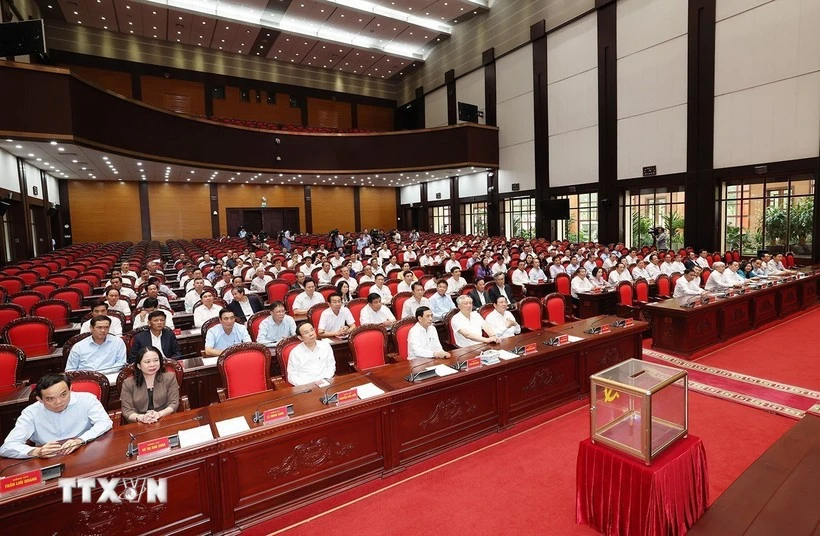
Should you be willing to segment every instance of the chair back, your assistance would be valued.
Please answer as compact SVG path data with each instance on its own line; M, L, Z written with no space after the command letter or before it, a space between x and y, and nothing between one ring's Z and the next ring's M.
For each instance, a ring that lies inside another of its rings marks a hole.
M268 302L279 301L284 301L286 295L290 288L291 283L289 283L286 279L278 278L267 283L265 289Z
M9 302L19 305L25 310L28 311L39 302L45 300L45 296L38 292L34 291L21 291L9 297Z
M478 310L483 319L487 319L486 318L494 309L494 305L490 303L487 303L479 308Z
M360 320L361 311L362 311L364 307L368 305L366 298L357 298L350 301L347 306L354 318L357 327L361 325Z
M0 331L11 321L26 316L26 311L21 306L9 303L2 303L0 306Z
M82 291L78 289L69 287L64 287L53 290L48 296L49 299L59 299L68 302L73 310L82 308L83 297Z
M338 293L338 289L332 285L322 285L317 288L317 290L324 298L325 302L329 301L329 296L334 293Z
M22 373L26 357L24 352L18 348L12 345L0 344L0 386L5 387L16 386L22 384Z
M362 298L366 298L369 294L370 288L375 284L372 282L363 282L358 285L356 292L358 296Z
M45 356L51 353L54 347L52 343L53 339L54 326L48 318L27 316L13 320L5 326L2 332L2 336L6 343L13 345L24 351L27 357Z
M674 289L678 280L683 274L677 273L673 273L669 279L670 280L669 287L671 289L666 296L671 296ZM659 296L662 296L660 289L660 283L658 287L658 292ZM660 275L665 275L664 273ZM657 283L657 278L656 281Z
M619 281L617 288L618 296L620 305L628 306L632 306L633 302L633 289L631 281Z
M220 317L215 317L205 321L201 327L201 335L204 341L208 331L213 327L220 323Z
M179 386L182 388L184 376L184 370L181 363L173 359L164 359L164 370L166 373L173 374ZM122 386L125 380L134 376L134 365L129 365L122 368L116 379L116 386L117 392L122 392Z
M447 328L445 331L448 339L446 342L452 346L455 346L455 336L452 327L452 320L455 314L459 314L459 309L455 308L446 314L443 319L443 323Z
M88 370L83 370L79 371L68 371L64 373L71 379L71 392L84 392L94 394L104 407L107 408L109 399L110 384L106 376L99 372Z
M68 287L72 288L79 289L84 297L92 295L93 287L94 285L86 279L83 279L84 276L80 276L80 277L69 282Z
M398 285L401 281L397 279L389 279L385 281L385 285L390 289L391 295L395 295L398 291L397 289Z
M286 293L285 297L285 301L286 309L289 314L293 314L293 305L297 296L304 291L300 289L293 289L295 290L290 290Z
M323 312L331 306L327 302L323 302L312 306L308 309L307 313L307 317L308 321L312 324L318 333L319 320Z
M634 282L634 291L635 297L638 301L646 303L649 301L649 286L645 279L639 279Z
M533 297L528 297L523 299L519 303L519 310L521 317L521 326L532 331L541 330L544 313L540 299Z
M657 293L659 297L667 298L671 296L670 277L665 274L659 274L656 278L656 283ZM674 278L675 274L672 275L676 282L678 278ZM680 274L676 274L679 278Z
M719 253L715 253L711 256L711 261L709 262L710 268L714 262L722 262L722 259Z
M701 275L701 287L705 287L706 284L711 274L711 270L706 268L702 270Z
M42 295L47 296L54 290L58 287L57 283L50 281L40 281L29 287L29 290L40 292Z
M354 329L351 333L348 342L349 348L355 364L355 368L360 371L386 364L387 342L387 333L383 326L371 324L366 324Z
M256 343L241 343L232 346L225 350L218 358L217 365L228 399L273 389L273 385L270 378L270 369L271 355L269 350L263 345Z
M408 337L410 329L417 323L417 319L413 316L397 321L392 328L392 334L393 342L400 360L408 360Z
M282 279L286 281L292 286L296 281L296 274L294 270L287 269L282 271L281 271L279 275L279 279Z
M571 279L569 275L565 273L558 273L554 279L556 292L566 295L571 295Z
M69 325L69 317L71 313L71 307L69 303L63 300L44 300L33 305L28 313L33 316L40 316L48 319L52 321L53 325L57 328L63 327Z
M259 312L255 313L247 319L246 326L253 342L256 342L260 326L263 321L270 316L270 309L266 309Z
M289 357L291 350L301 343L301 340L296 336L292 336L281 339L278 343L276 349L276 355L279 363L281 376L285 382L288 382L287 373L287 368Z
M71 337L63 344L62 351L62 355L64 359L67 359L73 346L79 341L91 336L91 331L84 333L77 334ZM126 342L126 347L130 349L130 340L128 340L128 336L133 334L135 332L130 332L125 335Z
M412 292L400 292L393 295L393 299L391 305L394 315L396 319L401 319L404 303L412 296Z
M548 320L555 325L563 325L566 321L566 296L559 293L551 293L544 298L544 308L546 312Z

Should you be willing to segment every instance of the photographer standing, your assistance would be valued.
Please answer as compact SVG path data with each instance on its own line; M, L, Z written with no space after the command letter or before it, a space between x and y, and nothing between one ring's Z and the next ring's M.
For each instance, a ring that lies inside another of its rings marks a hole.
M654 235L656 242L656 248L659 250L668 250L668 245L669 235L663 227L656 227Z

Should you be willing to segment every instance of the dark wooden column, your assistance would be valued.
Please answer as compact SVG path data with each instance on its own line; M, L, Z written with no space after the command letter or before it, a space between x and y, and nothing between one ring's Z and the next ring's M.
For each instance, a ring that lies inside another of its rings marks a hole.
M714 129L715 36L716 13L715 0L689 0L688 13L689 25L688 44L687 137L687 162L685 218L685 243L699 249L718 250L718 211L713 165Z
M148 186L147 182L140 182L139 187L140 213L142 236L142 240L151 241L151 230L149 198Z
M445 77L447 101L447 105L448 125L457 125L457 103L456 84L454 70L452 69L445 72Z
M220 229L219 212L218 189L217 185L212 182L209 186L210 208L210 212L212 232L212 237L217 238L221 236Z
M548 213L547 206L550 197L549 190L548 114L547 79L547 49L546 26L543 20L531 26L530 33L533 51L534 140L536 223L536 236L551 239L551 229L550 222L553 216Z
M356 102L352 102L354 103L351 103L351 116L352 122L351 127L354 128L358 128L358 107Z
M45 223L45 228L44 232L46 240L45 251L52 251L52 238L51 223L49 195L48 187L46 177L46 173L41 171L40 174L40 179L41 189L43 193L43 219Z
M496 65L495 61L494 48L486 49L482 54L482 62L484 66L485 98L485 124L489 126L497 126L497 103L496 80Z
M353 186L353 197L354 219L354 226L356 231L362 231L361 217L360 194L360 186ZM397 202L397 215L400 215L399 209L399 205ZM397 192L400 189L396 188Z
M306 225L305 232L309 234L313 232L312 217L311 187L305 184L304 189L305 215L305 219Z
M622 238L619 209L619 194L617 180L617 101L616 6L614 0L596 0L598 11L597 25L598 47L598 112L599 144L599 241L603 243L616 243Z
M490 236L497 236L501 234L501 211L498 187L498 169L491 169L487 174L487 189L488 193L487 202L487 234Z
M450 178L450 196L451 226L450 233L457 234L463 232L461 224L459 196L459 176L455 176Z
M142 100L141 81L141 76L140 72L133 71L130 73L131 77L131 88L132 98L136 100ZM208 89L206 85L206 104L208 98L207 93ZM206 107L206 113L207 111L207 105Z
M60 204L58 210L60 229L60 233L57 242L59 247L65 247L73 243L72 237L73 233L71 226L70 211L70 204L68 182L67 180L58 180L58 184L60 196Z
M429 209L427 199L427 182L421 182L420 186L419 227L419 231L428 232L430 231L430 224Z
M33 240L32 225L28 191L29 193L28 185L24 163L22 159L18 158L17 163L19 184L21 193L21 201L25 231L24 235L26 242L25 246L26 258L31 258L34 256L33 249ZM36 178L32 176L32 181Z
M401 232L401 230L410 231L411 222L406 221L407 211L403 210L401 204L401 189L402 188L398 187L394 189L395 191L395 202L397 218L397 227Z
M417 119L418 129L426 128L425 105L424 91L423 86L418 86L415 91L415 101L414 101L417 115Z

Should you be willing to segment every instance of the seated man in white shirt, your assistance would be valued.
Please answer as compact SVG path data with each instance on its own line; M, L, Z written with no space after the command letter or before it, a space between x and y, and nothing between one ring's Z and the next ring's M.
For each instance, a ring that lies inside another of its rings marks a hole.
M185 312L191 313L195 304L201 300L201 294L205 285L204 279L201 277L194 279L192 288L185 294L184 304Z
M706 250L701 250L700 255L696 261L699 266L703 269L710 268L708 260L709 256L709 252Z
M397 286L397 292L411 292L414 279L414 274L411 270L406 270L402 275L402 281L399 282Z
M748 280L744 278L737 273L740 268L740 263L737 261L733 261L727 265L726 269L724 273L724 281L731 282L736 285L737 284L744 285L748 284Z
M481 316L478 312L472 310L473 305L470 296L462 295L456 301L459 312L452 317L450 328L454 335L454 342L456 346L461 347L471 346L478 343L498 343L501 339L497 337L493 329ZM486 332L488 336L485 336L483 332Z
M497 337L501 339L511 337L521 333L521 327L517 322L511 312L507 310L508 304L507 299L500 295L496 300L494 306L494 310L487 315L486 322L491 326Z
M619 262L613 271L609 273L608 280L610 284L616 286L621 281L633 281L630 273L625 267L623 262Z
M132 318L132 331L148 325L148 315L156 309L163 310L166 314L166 326L173 330L175 328L173 322L173 313L167 309L159 309L157 299L147 298L144 302L142 310Z
M673 257L671 253L667 253L665 257L665 261L661 265L661 269L662 273L670 276L677 270L673 261Z
M376 292L372 292L367 296L368 305L361 310L360 315L360 324L376 324L388 327L395 323L395 317L388 307L381 304L381 296Z
M256 269L254 277L251 281L250 286L250 291L265 292L266 287L267 283L273 280L273 279L270 275L266 274L265 269L261 267Z
M577 256L573 255L570 259L570 263L565 269L567 274L571 277L580 266L580 261Z
M273 301L269 307L271 314L260 323L257 334L256 341L269 347L274 347L281 339L292 336L296 334L296 325L294 319L290 316L286 314L286 305L281 301Z
M586 269L581 266L575 273L574 277L571 280L571 297L577 299L579 298L578 293L582 293L591 292L597 285L589 279Z
M566 270L562 264L560 255L557 255L552 258L552 263L550 266L549 271L550 279L555 279L556 276L561 273L566 273Z
M221 306L214 304L214 295L212 291L205 289L200 296L201 304L194 309L193 313L194 327L201 328L207 320L218 317Z
M110 288L115 289L119 291L121 296L128 299L130 303L134 303L130 300L135 300L137 296L136 292L130 287L124 285L121 277L112 277L109 281Z
M461 265L459 261L453 258L450 258L445 264L445 271L448 273L452 273L453 268L461 268Z
M320 293L315 291L316 286L313 280L307 279L305 281L305 291L299 294L295 299L292 306L294 316L307 314L308 309L314 305L324 302L324 296Z
M529 275L526 270L527 267L525 261L520 261L517 268L513 272L510 284L520 286L522 293L526 294L526 284L530 283Z
M740 288L742 285L729 276L724 275L726 271L726 265L722 262L714 262L712 266L713 270L708 279L705 285L706 292L717 292L735 287Z
M329 285L333 284L332 281L336 274L331 265L332 264L326 260L322 262L322 267L319 271L317 275L319 285Z
M342 305L342 297L339 293L334 293L329 296L329 301L330 307L324 310L320 316L318 327L318 334L320 338L328 338L333 337L342 338L346 338L355 325L355 320L350 310Z
M541 269L540 265L540 261L538 258L534 258L532 262L532 267L528 274L530 283L535 284L545 283L547 281L547 277L543 270ZM576 260L576 267L573 271L577 270L577 257ZM569 274L569 271L566 272Z
M649 276L649 279L654 280L658 277L657 276L662 274L659 258L657 254L652 254L649 258L649 263L645 265L645 269Z
M347 282L348 284L351 295L355 295L358 284L355 278L351 277L350 272L350 266L343 266L339 270L341 277L337 280L336 284L337 284L343 281Z
M297 336L302 342L290 351L287 367L287 380L292 385L304 385L331 378L335 375L336 364L332 348L329 342L317 339L317 334L314 328L308 321L298 326L297 331Z
M359 277L359 283L370 282L375 282L375 276L372 268L369 264L363 266L362 273L361 277Z
M452 296L458 295L463 287L464 288L467 284L466 280L461 276L461 270L460 266L458 267L453 267L451 270L451 277L447 279L448 287L448 293Z
M145 287L146 296L139 301L137 305L139 307L143 307L145 300L149 298L153 298L157 300L159 305L171 309L170 304L167 297L159 295L159 289L158 285L151 283Z
M772 258L767 260L770 254L766 253L762 259L766 262L768 275L781 276L797 273L795 271L786 269L783 263L783 254L779 253L775 254Z
M101 302L94 305L91 311L91 318L82 323L80 330L80 333L87 333L91 331L91 321L94 317L101 316L107 316L108 314L109 307L107 302ZM123 333L123 329L121 321L117 317L112 315L109 318L111 322L108 333L114 336L121 336Z
M700 282L694 270L688 269L684 271L682 278L681 276L677 281L673 293L673 298L680 298L688 296L699 296L707 292L699 286L699 281Z
M381 298L381 302L385 305L389 305L392 301L392 294L388 286L384 284L385 278L384 274L377 274L375 278L375 283L370 289L369 293L378 293Z
M439 339L437 330L433 325L433 313L428 307L420 306L413 312L418 322L408 331L408 360L419 358L426 358L430 359L434 358L445 359L450 357L449 353L444 351Z
M602 268L606 269L608 271L616 266L618 258L613 255L609 255L603 258Z
M646 262L642 259L638 261L637 266L633 269L632 274L633 279L637 280L638 278L642 278L648 281L652 281L654 279L649 274L648 270L646 268Z
M389 273L393 270L400 270L401 266L398 263L397 257L393 254L389 259L388 263L384 265L383 270L385 274Z
M90 328L91 336L78 341L71 348L65 366L65 371L88 370L100 372L104 374L118 372L126 363L126 348L122 339L109 333L111 321L110 317L103 315L93 317L90 321Z
M420 307L426 307L430 308L430 302L424 295L424 289L420 282L416 282L412 284L412 296L405 301L402 310L401 317L403 318L414 317L417 309Z
M60 455L67 455L112 429L113 424L105 409L93 393L71 392L71 380L68 376L58 373L50 373L39 379L33 392L37 402L26 407L16 420L14 427L8 434L0 449L0 456L8 458L49 458Z

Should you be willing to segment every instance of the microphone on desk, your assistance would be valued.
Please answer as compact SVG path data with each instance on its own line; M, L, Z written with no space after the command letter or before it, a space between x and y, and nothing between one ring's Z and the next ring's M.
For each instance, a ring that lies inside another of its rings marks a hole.
M702 300L702 295L699 294L688 299L685 303L680 306L683 308L690 308L694 307L697 301Z
M405 380L412 383L413 382L426 371L421 371L417 373L413 372L418 368L428 365L436 359L434 358L426 358L425 361L412 367L409 375L404 377Z
M320 398L320 402L325 405L328 405L336 400L336 394L335 391L332 395L328 396L328 392L335 387L338 387L342 385L348 384L361 379L361 377L356 377L346 381L329 386L325 391L323 397ZM373 372L366 372L361 376L366 377L370 376Z
M1 470L0 471L0 476L1 476L8 470L12 468L31 461L32 460L37 458L26 458L28 459L21 460L15 463L13 463L9 465Z
M448 366L457 371L466 366L467 362L470 358L466 358L462 360L458 357L457 358L456 363ZM480 356L481 352L492 343L486 343L468 353L467 355L476 354L472 357ZM415 378L412 379L407 381L414 381ZM420 373L415 376L421 375Z
M526 337L520 339L516 342L523 342L532 339L540 337L543 333L543 331L541 331L531 334ZM510 351L518 355L522 355L525 353L525 349L524 345L517 345Z
M310 393L313 389L306 389L306 390L295 393L288 396L276 399L264 401L258 405L252 417L252 421L255 423L264 422L263 414L259 411L261 407L267 404L289 399L304 394ZM287 407L289 416L292 412L293 404L288 404Z
M589 334L596 334L600 333L600 328L596 327L602 322L605 321L610 317L608 316L603 316L605 317L601 318L593 323L588 329L584 330L584 333Z
M127 457L134 457L138 452L137 446L135 445L136 437L149 433L168 428L181 426L181 425L191 421L201 421L204 417L200 415L195 417L194 417L188 421L184 421L180 423L174 423L137 433L138 434L129 433L130 440L126 454Z

